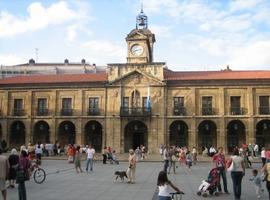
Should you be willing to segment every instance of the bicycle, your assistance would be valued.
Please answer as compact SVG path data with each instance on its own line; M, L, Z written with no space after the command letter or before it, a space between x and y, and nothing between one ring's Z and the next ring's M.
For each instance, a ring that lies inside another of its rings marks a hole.
M170 192L171 198L171 200L182 200L182 195L185 193L181 192L172 192L171 194Z
M33 173L33 178L36 183L39 184L43 183L44 182L46 178L46 174L45 170L40 167L37 163L37 160L36 162L32 162L31 164L30 171L30 177Z

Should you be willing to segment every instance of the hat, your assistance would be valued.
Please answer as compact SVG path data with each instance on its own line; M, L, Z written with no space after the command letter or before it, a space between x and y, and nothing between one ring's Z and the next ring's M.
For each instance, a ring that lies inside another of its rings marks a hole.
M130 154L133 154L134 152L133 148L132 150L131 148L129 151Z

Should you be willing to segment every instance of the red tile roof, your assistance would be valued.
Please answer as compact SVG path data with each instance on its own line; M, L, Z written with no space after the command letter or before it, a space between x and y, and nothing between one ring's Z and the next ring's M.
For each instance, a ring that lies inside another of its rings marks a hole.
M51 75L38 75L20 76L12 77L1 79L0 80L0 86L3 85L25 84L47 84L68 83L78 83L99 82L106 82L107 80L107 76L106 72L100 72L102 73L76 74L71 74Z
M180 72L167 70L164 70L164 79L167 80L218 80L247 80L254 79L252 80L259 79L270 79L270 72L269 70L261 71L255 71L257 70L251 71L189 71L185 72L185 71Z

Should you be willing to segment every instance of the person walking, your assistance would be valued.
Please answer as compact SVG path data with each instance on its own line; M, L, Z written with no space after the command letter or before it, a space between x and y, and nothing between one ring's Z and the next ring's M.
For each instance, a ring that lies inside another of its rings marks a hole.
M29 170L31 166L31 164L27 156L28 156L26 151L22 150L21 153L19 160L19 169L22 169L27 177L29 177ZM25 185L25 181L27 180L22 180L18 181L17 179L18 184L18 188L19 200L26 200L27 198L26 190Z
M171 146L169 152L168 151L169 157L169 166L168 173L169 175L172 167L173 169L174 174L176 173L175 170L175 163L177 160L176 156L175 155L176 151L175 153L175 148Z
M41 165L41 159L43 152L41 145L41 144L39 141L38 144L37 144L35 149L36 159L36 163L39 165Z
M9 169L9 177L8 175L9 184L8 188L13 188L15 187L16 175L16 169L18 168L19 162L19 158L17 150L14 147L11 151L11 153L8 159L10 168Z
M128 179L128 183L130 183L134 184L135 182L135 177L136 165L136 161L135 154L133 149L130 149L129 152L129 166L127 172Z
M193 164L196 165L197 161L197 151L196 147L193 147L192 152L192 156Z
M76 149L75 157L74 161L75 167L77 173L81 172L82 173L83 172L81 168L81 157L80 146L77 146Z
M262 147L261 152L261 153L262 166L263 168L266 162L266 152L264 147Z
M239 153L238 149L235 148L233 151L233 155L230 159L228 163L228 168L232 163L233 167L231 171L231 179L232 177L234 195L235 200L240 200L241 196L241 185L242 179L245 174L245 170L244 161L242 157L238 155L240 154Z
M225 156L223 152L223 147L219 147L218 150L218 151L213 157L213 161L215 165L219 170L221 178L222 178L224 191L227 194L229 194L227 187L226 169L225 162ZM219 192L221 192L222 191L220 182L219 181L218 188Z
M5 200L7 199L6 184L6 179L8 175L7 173L9 169L9 164L8 160L6 156L2 155L2 150L0 147L0 188L2 195L3 199Z
M270 161L268 158L267 161L263 168L262 167L262 171L263 171L265 175L265 179L264 179L266 182L266 187L268 192L269 200L270 198L270 174L269 176L270 172L270 162L268 161Z
M170 194L169 191L169 186L179 193L184 194L184 192L183 192L177 187L168 179L167 174L165 171L160 171L158 177L157 181L157 185L159 189L158 196L158 200L171 200Z
M93 148L91 144L89 144L89 146L86 152L87 154L87 159L86 168L86 172L88 172L89 166L90 164L90 171L93 171L93 161L95 153L95 149Z
M163 151L163 155L164 163L163 172L164 170L167 174L167 169L169 165L169 154L167 146L166 146Z
M103 164L106 164L107 160L107 155L108 151L107 153L107 147L105 146L102 151L103 160Z

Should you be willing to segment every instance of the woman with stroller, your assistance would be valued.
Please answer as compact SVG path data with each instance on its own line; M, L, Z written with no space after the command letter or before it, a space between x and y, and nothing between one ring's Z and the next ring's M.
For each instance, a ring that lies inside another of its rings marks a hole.
M236 148L235 147L233 151L233 155L231 158L228 162L228 164L227 168L229 168L231 164L233 167L231 171L231 176L233 184L233 188L235 200L239 200L241 196L241 185L242 179L245 174L245 169L243 157L239 156L239 150Z
M159 189L158 198L158 200L171 200L170 194L169 191L169 186L179 193L181 194L185 194L177 187L169 180L168 181L167 173L164 171L160 171L159 175L158 176L157 184Z

